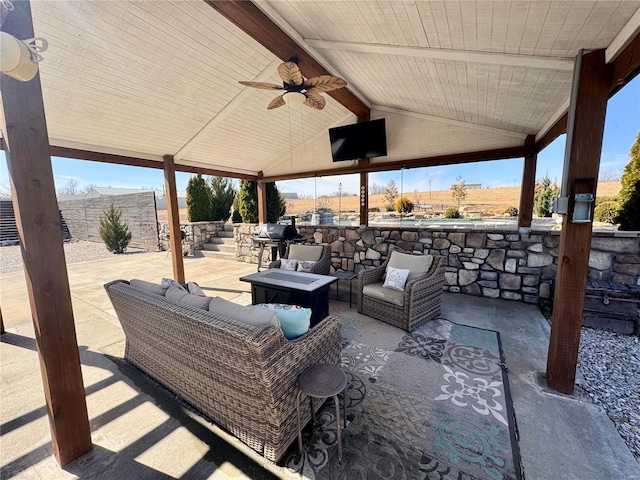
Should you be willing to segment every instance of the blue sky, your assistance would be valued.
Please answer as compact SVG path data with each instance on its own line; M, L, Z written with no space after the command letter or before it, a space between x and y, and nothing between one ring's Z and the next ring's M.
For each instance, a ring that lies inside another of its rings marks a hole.
M429 191L428 174L432 175L431 190L447 190L459 175L468 183L481 183L483 187L520 186L521 180L523 159L507 160L415 169L401 171L372 173L369 177L369 184L386 185L392 178L404 192ZM640 129L640 75L608 101L600 171L621 171L629 160L628 153ZM146 187L162 188L164 182L162 170L115 165L53 157L52 161L56 188L61 189L71 179L75 179L80 189L88 185L137 188ZM356 194L359 190L359 175L345 175L278 182L279 191L321 195L336 192L341 182L343 192ZM564 134L538 154L537 179L547 174L552 179L561 180L565 141ZM8 191L9 180L4 152L0 150L0 186L2 191ZM177 172L176 177L178 190L185 190L190 174Z

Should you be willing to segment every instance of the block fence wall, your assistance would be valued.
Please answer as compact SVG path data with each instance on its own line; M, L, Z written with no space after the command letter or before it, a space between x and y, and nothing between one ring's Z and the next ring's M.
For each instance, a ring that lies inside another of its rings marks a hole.
M536 303L551 296L551 284L556 274L560 231L534 231L527 235L505 230L480 231L467 229L446 230L342 227L330 226L299 226L298 230L308 244L329 243L332 250L332 265L335 270L357 271L382 264L393 250L447 256L446 290L456 293ZM597 232L593 234L589 264L589 277L593 279L640 285L640 238L637 233L621 232ZM250 235L258 225L236 224L234 228L237 261L257 263L257 248L253 247Z
M85 240L96 242L102 242L99 232L101 218L112 203L122 211L121 220L127 223L132 234L129 246L154 251L158 251L158 230L155 198L155 194L151 191L141 193L63 201L59 201L59 207L71 234L72 239Z

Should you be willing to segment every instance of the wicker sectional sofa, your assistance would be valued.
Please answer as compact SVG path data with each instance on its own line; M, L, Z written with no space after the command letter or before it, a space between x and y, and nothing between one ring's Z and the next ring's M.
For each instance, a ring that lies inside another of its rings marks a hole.
M208 311L174 302L164 297L136 287L123 280L107 283L105 287L126 336L125 359L169 389L264 457L274 462L280 459L297 436L296 411L297 377L306 367L315 363L338 364L340 357L341 322L337 317L329 316L303 336L291 341L285 339L280 329L274 326L252 326ZM302 419L305 425L311 416L311 401L306 397L301 408ZM253 308L246 307L249 316Z

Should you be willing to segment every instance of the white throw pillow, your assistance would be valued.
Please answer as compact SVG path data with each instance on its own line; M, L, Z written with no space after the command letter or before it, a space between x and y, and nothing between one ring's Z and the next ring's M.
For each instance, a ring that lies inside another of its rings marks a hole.
M388 267L385 281L383 287L392 289L394 290L403 291L410 271L407 269L399 269L392 267Z
M298 263L299 262L295 259L281 259L281 262L280 269L284 270L295 271Z
M297 271L302 272L311 273L313 266L318 262L312 261L298 261L297 270Z

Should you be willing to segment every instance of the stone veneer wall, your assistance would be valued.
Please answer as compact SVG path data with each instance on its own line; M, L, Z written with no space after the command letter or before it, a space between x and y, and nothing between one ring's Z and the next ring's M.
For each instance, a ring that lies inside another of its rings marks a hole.
M180 229L186 232L185 239L182 243L189 246L189 251L192 255L194 250L202 250L205 243L211 243L212 238L218 237L218 232L224 230L225 221L206 221L204 222L192 222L180 224ZM167 235L169 231L169 223L158 224L158 239L161 249L166 250L170 250L169 241Z
M357 272L368 267L381 265L393 250L446 256L448 260L445 290L473 295L537 303L551 295L551 281L555 279L560 231L535 231L526 235L510 231L491 230L482 232L468 229L449 230L340 227L330 226L298 226L299 233L307 238L307 243L331 243L333 268ZM588 275L593 279L640 285L640 239L638 233L596 232L593 236ZM250 235L257 225L234 225L238 261L257 263L257 248L253 248Z

